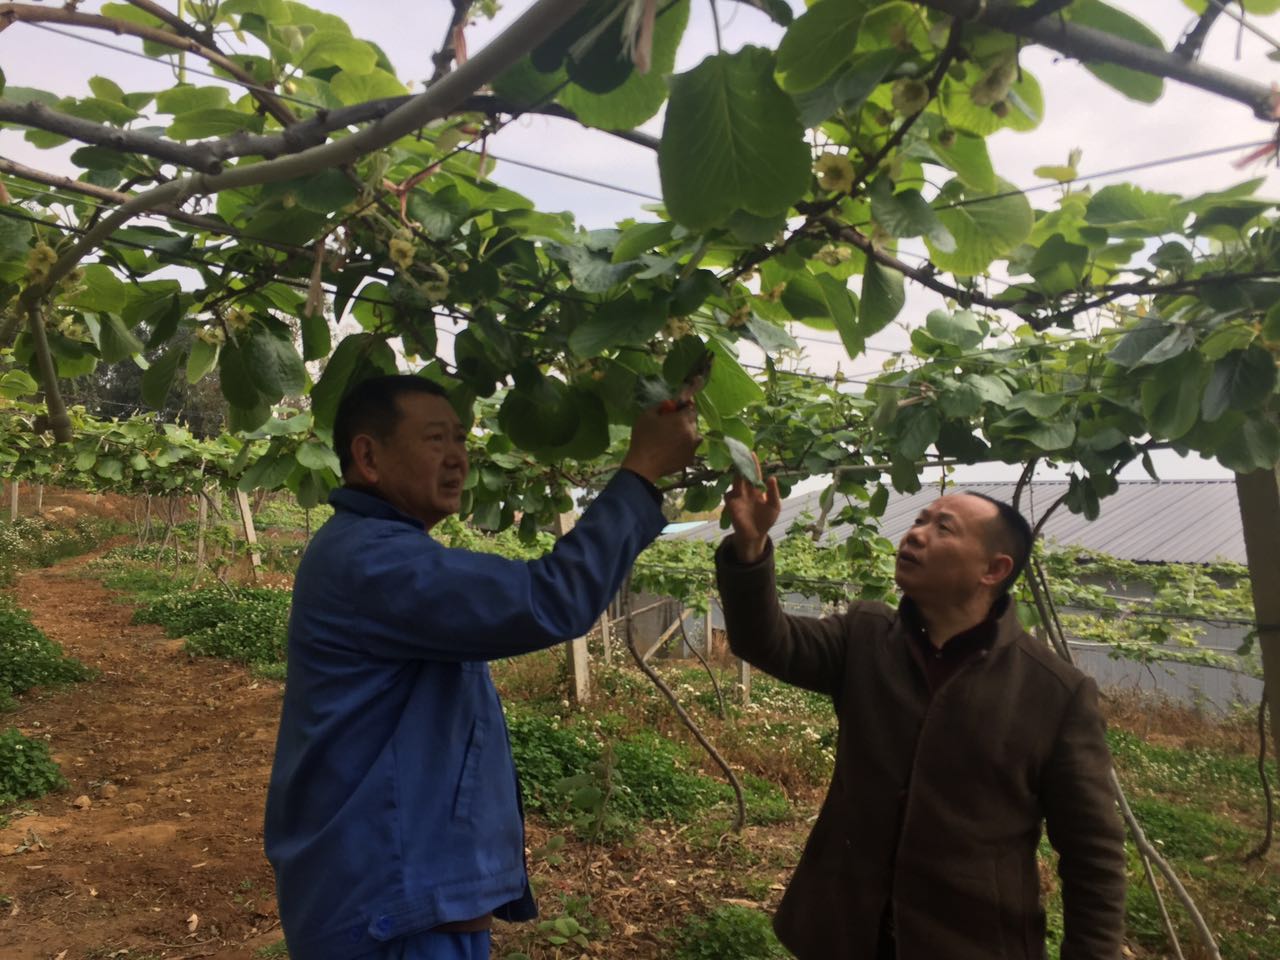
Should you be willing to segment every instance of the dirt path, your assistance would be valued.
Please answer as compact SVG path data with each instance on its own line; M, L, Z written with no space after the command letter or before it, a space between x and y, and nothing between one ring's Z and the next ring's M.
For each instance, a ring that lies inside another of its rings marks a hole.
M0 832L0 956L10 960L85 960L216 957L243 960L280 938L270 871L261 849L261 820L280 698L279 685L255 680L248 671L223 662L189 658L159 627L131 625L131 610L85 572L86 557L23 575L12 592L46 634L101 676L67 690L28 694L18 712L4 719L31 737L45 736L70 788L29 803Z

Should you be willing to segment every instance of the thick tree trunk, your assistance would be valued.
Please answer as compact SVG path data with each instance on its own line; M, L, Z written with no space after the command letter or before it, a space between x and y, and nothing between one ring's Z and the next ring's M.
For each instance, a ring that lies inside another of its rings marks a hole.
M1236 487L1242 522L1257 625L1258 641L1263 663L1265 694L1270 712L1272 745L1280 743L1280 469L1271 469L1236 475Z

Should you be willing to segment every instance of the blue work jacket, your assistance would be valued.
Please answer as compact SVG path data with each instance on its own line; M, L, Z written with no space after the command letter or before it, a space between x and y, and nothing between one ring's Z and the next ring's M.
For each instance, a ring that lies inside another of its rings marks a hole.
M400 937L492 912L506 920L526 920L537 916L525 869L523 816L503 712L485 661L533 651L585 634L616 592L638 554L664 527L656 490L638 475L621 470L549 555L528 563L442 546L426 533L423 525L374 495L340 487L329 497L337 512L314 537L297 570L288 638L288 676L266 810L265 849L275 871L281 921L291 955L298 960L349 960Z

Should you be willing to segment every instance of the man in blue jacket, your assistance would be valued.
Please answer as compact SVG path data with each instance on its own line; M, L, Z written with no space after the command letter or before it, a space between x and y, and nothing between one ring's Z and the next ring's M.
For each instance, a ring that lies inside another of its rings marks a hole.
M698 439L692 405L665 414L653 409L638 416L621 470L549 555L529 563L444 547L428 536L432 525L458 511L468 467L467 431L437 384L413 375L364 380L342 400L333 431L345 483L330 495L336 513L316 534L297 570L288 640L288 677L266 811L265 848L276 874L281 923L293 960L487 960L491 919L529 920L537 914L525 870L522 808L505 722L486 661L548 647L586 633L620 586L635 557L665 526L654 481L691 463Z

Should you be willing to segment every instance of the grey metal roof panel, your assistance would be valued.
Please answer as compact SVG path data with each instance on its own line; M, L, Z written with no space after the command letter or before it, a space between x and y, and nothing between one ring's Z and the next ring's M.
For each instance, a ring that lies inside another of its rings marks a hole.
M1100 517L1093 522L1060 507L1045 525L1044 538L1061 546L1073 546L1139 562L1175 562L1206 563L1224 560L1245 563L1243 536L1233 480L1179 480L1175 481L1123 481L1114 495L1102 499ZM939 495L939 488L933 484L911 495L891 494L879 527L883 535L896 543L905 533L920 510ZM1068 489L1067 481L1033 482L1024 494L1022 509L1032 523ZM820 513L820 491L788 497L771 534L776 539L784 536L788 528L806 512L817 518ZM1011 481L956 484L949 491L968 490L1009 501L1017 485ZM715 520L676 535L682 538L717 541L724 535ZM845 535L840 526L824 530L824 542L841 541ZM852 498L837 497L835 512Z

